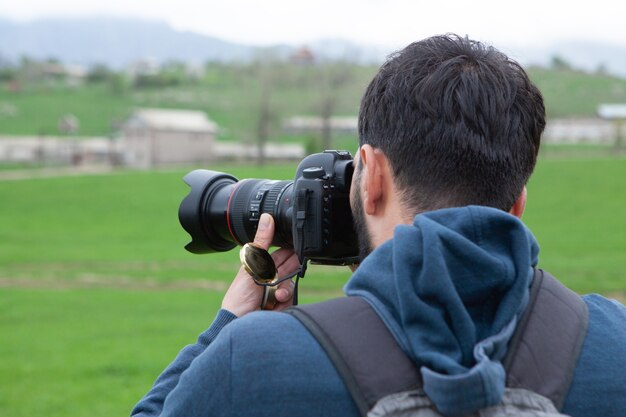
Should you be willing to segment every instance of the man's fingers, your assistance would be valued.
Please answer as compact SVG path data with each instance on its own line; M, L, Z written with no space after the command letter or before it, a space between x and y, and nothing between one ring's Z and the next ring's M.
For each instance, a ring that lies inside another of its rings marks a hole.
M275 293L275 298L279 303L283 303L287 302L292 299L295 285L293 281L287 280L279 285Z
M281 278L295 272L300 266L298 258L292 249L279 249L272 253L272 258L278 270L277 277ZM271 215L264 213L260 218L256 234L253 242L260 247L267 250L271 245L274 237L275 223ZM274 295L279 304L275 309L280 310L289 306L293 297L294 287L293 281L288 280L280 283Z
M300 263L296 254L292 253L284 262L277 266L278 272L278 277L284 277L297 271L300 267Z
M267 251L271 245L274 235L274 220L271 215L267 213L263 213L260 217L256 234L253 242Z
M278 269L285 261L286 261L292 256L294 255L293 249L287 248L280 248L272 253L271 255Z

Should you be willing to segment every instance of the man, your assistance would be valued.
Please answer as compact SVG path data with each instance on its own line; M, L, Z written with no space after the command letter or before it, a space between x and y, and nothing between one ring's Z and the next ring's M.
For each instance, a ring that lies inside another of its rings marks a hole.
M494 401L493 387L503 384L499 359L490 355L477 359L473 349L488 338L506 348L510 328L526 308L533 267L537 264L538 246L532 234L520 221L526 202L526 184L536 162L545 115L542 97L520 66L496 50L465 38L450 35L429 38L412 44L389 59L374 78L363 97L359 118L359 144L351 193L351 202L363 261L345 287L346 294L365 298L384 322L404 352L423 373L425 389L439 410L454 416ZM262 290L241 269L228 291L216 319L195 345L185 347L132 412L138 416L205 416L209 415L266 416L355 416L359 414L343 382L321 347L293 316L274 312L257 312ZM589 326L562 412L575 416L624 416L626 409L626 307L598 296L584 297L589 313ZM297 260L291 251L281 249L273 253L281 277L297 268ZM275 229L271 216L262 215L255 242L268 249ZM277 291L278 311L290 305L294 284L286 283ZM467 386L475 388L471 395L462 395Z

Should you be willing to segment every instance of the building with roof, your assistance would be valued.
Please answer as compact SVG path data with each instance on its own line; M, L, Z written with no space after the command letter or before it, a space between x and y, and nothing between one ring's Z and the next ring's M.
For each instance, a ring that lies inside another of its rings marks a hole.
M624 133L624 128L626 125L626 103L616 103L612 104L599 104L597 112L601 118L612 121L615 139L613 144L615 152L623 152L624 141L626 136Z
M205 113L200 111L165 109L155 109L143 108L135 111L122 127L122 140L125 151L125 160L128 165L136 167L147 168L181 164L204 163L214 159L214 148L218 127Z

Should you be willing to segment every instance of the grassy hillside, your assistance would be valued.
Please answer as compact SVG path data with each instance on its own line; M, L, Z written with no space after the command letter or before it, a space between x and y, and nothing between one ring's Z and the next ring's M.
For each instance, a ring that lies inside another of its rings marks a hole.
M295 115L319 115L323 101L331 97L335 115L356 115L363 90L378 68L373 66L313 67L298 67L278 64L270 68L250 66L210 66L203 80L170 87L133 88L128 84L88 84L75 88L46 84L29 86L20 92L10 92L0 84L0 134L31 135L58 135L58 121L64 114L71 113L77 116L80 122L79 136L108 136L114 133L114 127L126 118L135 107L159 107L203 110L221 126L220 139L254 140L260 110L262 91L266 89L271 119L271 134L274 140L303 140L299 138L284 137L281 128L283 119ZM530 77L541 89L545 97L548 115L552 117L593 116L599 103L626 102L626 80L604 75L582 73L577 71L529 68ZM3 109L12 109L5 115Z
M109 136L112 132L112 124L125 118L134 104L129 96L112 93L110 89L103 85L90 85L79 88L71 88L55 86L37 86L15 93L0 89L0 107L13 108L12 115L0 113L0 135L61 135L58 128L59 121L65 114L73 114L79 119L80 125L77 135L100 136Z
M595 116L598 105L602 103L626 103L626 80L603 74L592 74L571 70L557 70L533 67L528 70L530 77L540 90L544 96L548 117L571 117L578 116L591 117Z
M320 115L322 102L331 95L336 115L351 115L357 113L361 94L377 68L348 65L344 66L300 67L280 64L276 64L270 68L251 66L218 66L210 67L202 80L174 86L133 88L128 81L122 84L96 83L70 88L60 84L37 84L28 86L19 92L11 92L0 83L0 108L8 106L14 109L13 115L3 115L0 110L0 134L31 135L37 134L58 135L58 119L68 112L77 116L81 124L78 134L85 136L97 135L106 136L112 134L112 126L124 120L135 107L156 107L204 110L221 128L220 137L224 139L253 140L261 104L262 90L266 91L274 137L280 136L283 119L293 115Z

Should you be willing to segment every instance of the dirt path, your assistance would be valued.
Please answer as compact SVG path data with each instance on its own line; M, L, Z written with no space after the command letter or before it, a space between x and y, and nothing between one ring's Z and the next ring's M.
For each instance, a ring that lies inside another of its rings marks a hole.
M65 289L88 288L122 289L129 290L175 290L198 289L223 292L228 288L228 284L221 281L197 280L182 280L171 282L163 282L148 280L111 279L95 278L82 278L74 280L36 279L21 278L17 279L7 278L0 278L0 288L22 288L45 289Z
M47 178L72 176L97 175L111 174L114 170L109 166L101 166L95 165L93 166L63 167L30 169L8 170L0 171L0 181L33 179L36 178Z
M218 292L224 293L228 288L230 284L224 281L202 280L180 280L169 282L164 282L149 280L133 280L121 278L112 279L108 278L82 278L73 280L37 279L22 278L16 279L0 277L0 288L19 288L53 290L82 289L106 289L136 291L161 291L184 290L198 290ZM342 290L327 290L316 288L305 288L306 293L317 296L336 297L343 295Z
M0 288L21 288L55 290L78 289L108 289L134 291L160 291L183 290L198 290L218 292L224 292L228 289L229 283L223 281L203 280L180 280L169 282L163 282L151 280L134 280L122 278L101 278L89 277L72 280L36 279L19 278L21 279L0 278ZM305 288L306 292L311 295L331 297L338 297L344 294L339 290L325 290L317 288ZM617 300L622 303L626 303L626 291L614 291L602 294L608 298Z

